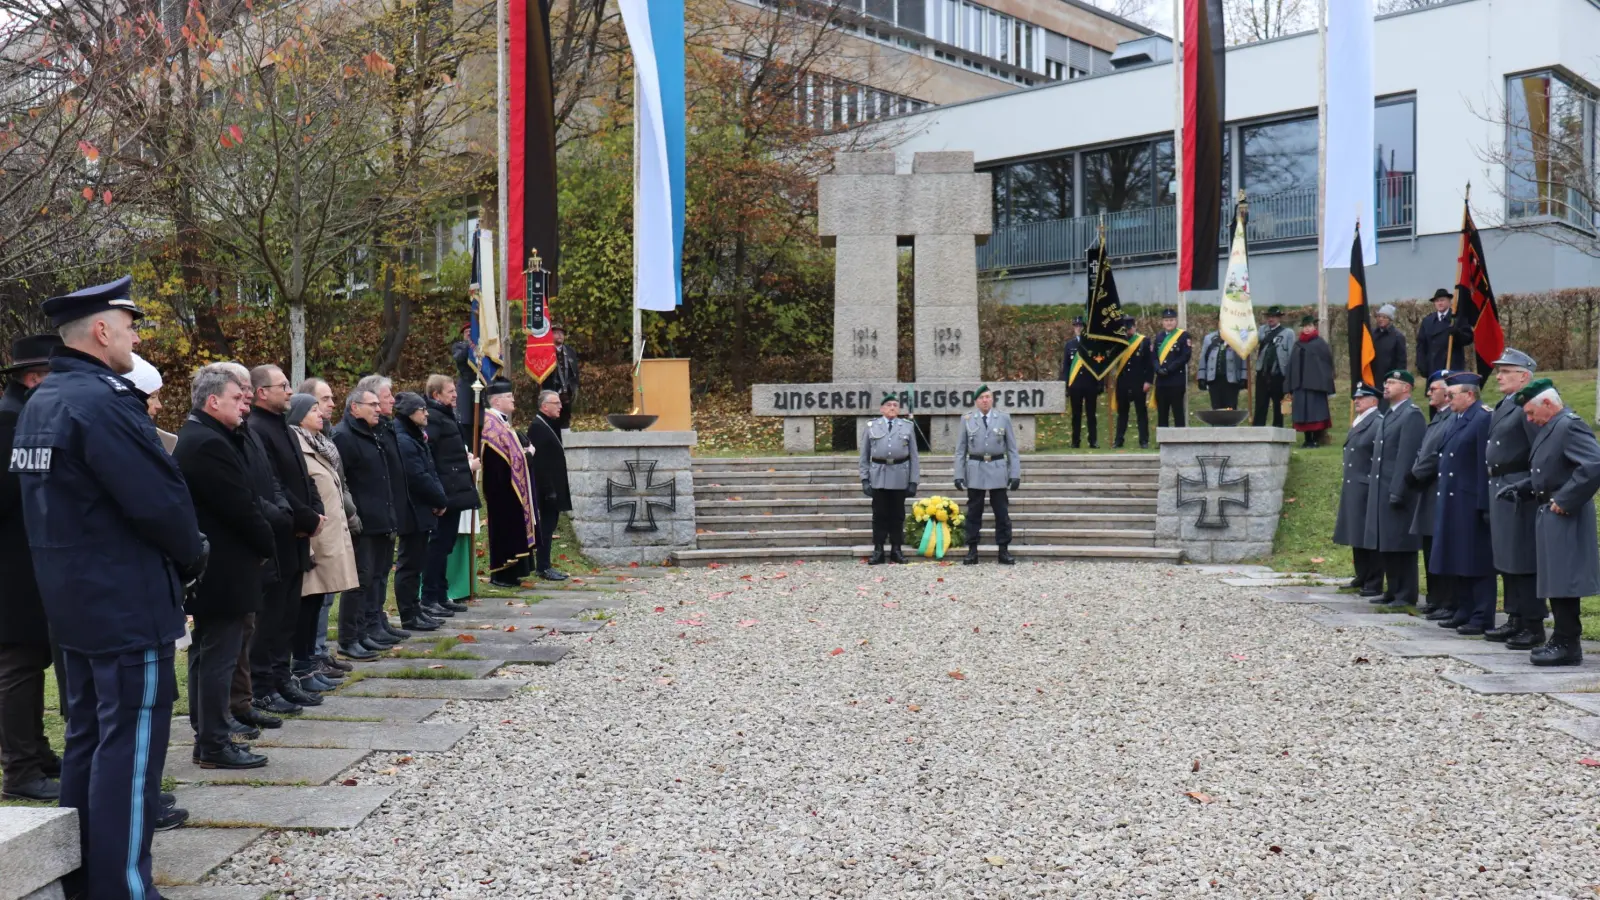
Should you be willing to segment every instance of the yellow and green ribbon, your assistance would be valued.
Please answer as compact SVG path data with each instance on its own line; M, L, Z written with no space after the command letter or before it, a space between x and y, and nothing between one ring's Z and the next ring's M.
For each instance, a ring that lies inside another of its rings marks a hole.
M943 559L950 545L950 535L948 523L937 522L931 518L926 523L919 547L918 553L926 558Z

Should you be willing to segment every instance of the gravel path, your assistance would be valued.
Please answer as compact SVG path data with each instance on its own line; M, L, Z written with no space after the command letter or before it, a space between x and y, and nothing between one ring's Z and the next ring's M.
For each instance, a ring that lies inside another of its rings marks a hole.
M1290 604L1273 604L1194 572L1160 565L856 566L831 563L696 571L645 586L614 625L593 636L570 636L576 651L556 667L505 670L537 686L505 703L454 703L435 719L476 722L480 727L448 754L378 755L354 775L364 784L402 784L391 803L351 833L273 835L233 859L212 880L260 884L286 897L950 897L1594 897L1600 881L1600 770L1578 764L1586 748L1542 723L1578 713L1540 697L1477 697L1435 677L1457 662L1390 659L1367 646L1382 633L1317 626Z

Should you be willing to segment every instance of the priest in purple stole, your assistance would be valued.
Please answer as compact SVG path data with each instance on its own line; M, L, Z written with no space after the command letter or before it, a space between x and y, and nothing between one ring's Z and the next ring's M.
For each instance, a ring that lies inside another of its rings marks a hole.
M482 427L482 474L487 523L491 585L516 588L530 571L536 532L533 486L526 449L509 421L516 403L510 381L496 380L484 392L485 405Z

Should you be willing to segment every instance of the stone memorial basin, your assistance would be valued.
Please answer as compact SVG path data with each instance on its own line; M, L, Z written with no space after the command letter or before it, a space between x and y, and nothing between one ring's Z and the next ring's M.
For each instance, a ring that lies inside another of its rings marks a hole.
M615 428L621 431L641 431L653 425L659 417L655 415L639 414L607 414L607 421Z
M1204 423L1214 427L1231 427L1239 425L1247 419L1249 415L1248 410L1212 410L1196 410L1194 415Z

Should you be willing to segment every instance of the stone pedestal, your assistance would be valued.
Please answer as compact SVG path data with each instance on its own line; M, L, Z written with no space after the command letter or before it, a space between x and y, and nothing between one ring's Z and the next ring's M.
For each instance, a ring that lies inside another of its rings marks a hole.
M1188 562L1233 563L1270 555L1283 501L1283 488L1296 435L1291 429L1264 427L1202 428L1157 428L1161 465L1157 510L1157 545L1162 547L1182 549Z
M81 858L77 810L58 808L0 807L0 900L60 898L64 896L59 880L80 867Z
M785 452L793 454L815 452L816 419L808 417L795 417L784 419L783 442Z
M571 518L584 553L601 565L661 564L677 551L696 548L696 521L690 451L697 441L696 432L569 432L564 436L573 506Z

